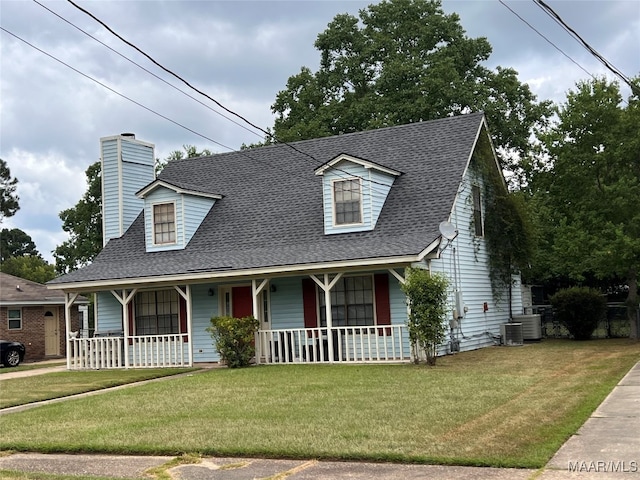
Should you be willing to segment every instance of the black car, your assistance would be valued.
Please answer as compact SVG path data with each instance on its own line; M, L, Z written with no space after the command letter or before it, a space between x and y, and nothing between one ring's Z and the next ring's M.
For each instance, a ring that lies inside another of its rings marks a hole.
M3 340L0 340L0 362L6 367L15 367L19 365L19 363L23 361L25 354L25 347L23 343Z

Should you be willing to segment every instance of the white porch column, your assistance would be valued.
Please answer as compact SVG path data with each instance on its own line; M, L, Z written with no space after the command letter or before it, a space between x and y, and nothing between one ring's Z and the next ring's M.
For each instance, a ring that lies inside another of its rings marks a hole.
M325 272L323 281L321 281L314 275L309 275L313 280L317 284L323 289L325 296L325 312L327 327L327 335L329 362L333 363L334 361L332 322L331 303L331 299L330 292L342 275L342 273L339 273L329 282L329 274Z
M133 288L128 295L125 289L123 289L121 294L119 294L115 291L111 289L111 294L117 299L122 306L123 312L123 330L125 350L124 361L125 359L125 368L129 368L130 364L129 359L128 349L129 331L129 317L128 306L137 292L137 288Z
M188 351L188 366L191 367L193 366L193 345L192 338L193 324L192 301L192 292L189 284L185 286L185 292L178 286L174 286L175 289L181 297L185 300L186 304L187 324L187 341L189 346Z
M254 316L257 319L262 320L261 310L258 301L259 295L268 283L268 279L264 279L258 286L257 280L253 279L252 282L252 305Z
M258 286L257 279L252 279L252 309L255 318L259 320L259 325L262 327L263 313L258 302L259 295L268 283L268 279L264 279ZM267 343L266 338L262 344L259 339L262 338L259 333L256 333L255 344L256 348L255 357L256 364L260 364L260 358L267 350Z
M77 298L79 294L77 293L69 293L65 292L65 333L66 355L67 370L71 370L71 340L69 334L71 330L71 308L73 304Z

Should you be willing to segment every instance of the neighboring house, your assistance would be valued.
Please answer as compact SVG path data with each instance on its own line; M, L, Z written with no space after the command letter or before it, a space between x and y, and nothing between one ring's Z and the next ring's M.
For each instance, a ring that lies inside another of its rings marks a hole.
M23 342L26 347L25 361L39 360L49 357L57 357L66 355L65 315L65 293L49 290L45 285L0 272L0 339ZM78 331L83 321L79 317L79 307L84 311L88 302L84 297L79 297L69 308L71 329Z
M103 193L104 248L91 265L51 281L48 288L64 290L70 303L75 295L96 292L96 339L70 339L69 368L183 365L220 360L207 330L212 315L255 316L261 321L256 341L257 363L409 361L411 357L406 326L407 304L401 289L406 267L417 265L445 274L450 280L450 313L458 318L441 353L495 345L502 324L509 321L508 294L493 296L483 235L483 190L475 153L483 138L491 168L499 169L489 138L484 116L478 113L369 131L169 162L157 179L154 173L154 146L127 134L101 138ZM519 279L515 279L512 312L522 313Z

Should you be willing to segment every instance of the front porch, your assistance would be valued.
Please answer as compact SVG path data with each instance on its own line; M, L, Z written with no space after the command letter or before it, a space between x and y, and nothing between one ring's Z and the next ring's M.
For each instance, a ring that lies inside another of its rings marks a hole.
M402 362L411 360L407 328L403 325L391 325L383 327L377 326L318 328L307 329L261 330L256 333L256 355L255 359L257 364L319 363L327 362L354 363Z
M329 363L369 363L406 362L411 360L407 329L405 325L391 325L382 327L369 326L355 327L311 328L268 330L261 330L256 333L256 364ZM72 370L95 369L185 367L192 366L189 341L186 334L137 336L127 337L115 334L88 338L69 338L68 368Z

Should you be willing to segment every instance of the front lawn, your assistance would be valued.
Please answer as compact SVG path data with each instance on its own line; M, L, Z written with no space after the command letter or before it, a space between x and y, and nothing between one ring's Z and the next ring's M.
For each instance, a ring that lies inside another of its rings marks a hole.
M317 365L262 366L236 370L219 369L31 409L2 417L3 429L13 433L0 439L0 449L48 452L87 452L177 455L184 452L207 455L343 459L521 467L535 468L543 466L567 438L574 433L623 376L640 358L640 343L623 340L574 341L550 340L520 347L495 347L439 358L436 368L411 365Z
M179 368L158 368L154 369L69 371L55 372L19 378L5 379L0 378L0 408L4 408L67 396L156 378L187 372L191 369Z

